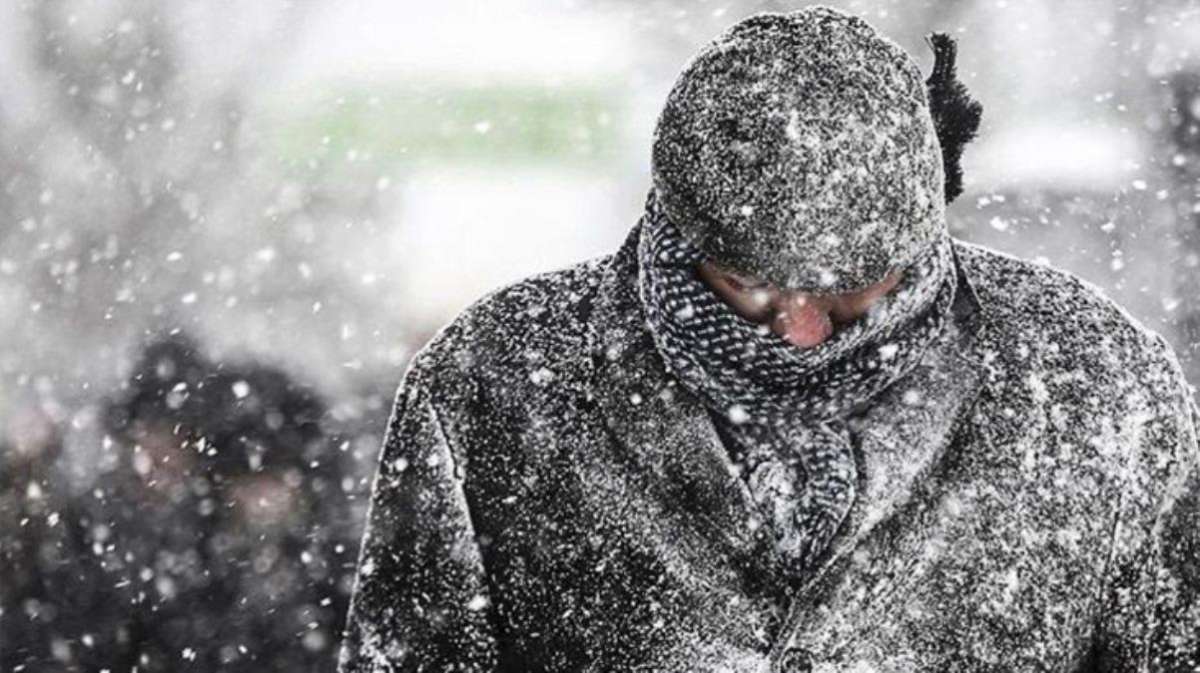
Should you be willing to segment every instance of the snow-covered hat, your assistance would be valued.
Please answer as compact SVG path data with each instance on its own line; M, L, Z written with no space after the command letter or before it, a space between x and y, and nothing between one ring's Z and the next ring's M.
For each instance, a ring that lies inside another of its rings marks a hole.
M737 23L702 50L685 68L672 89L657 124L653 147L653 182L669 218L698 247L723 267L785 287L823 292L843 292L867 286L908 265L946 233L943 157L924 82L915 60L862 19L828 7L816 6L785 14L759 14Z

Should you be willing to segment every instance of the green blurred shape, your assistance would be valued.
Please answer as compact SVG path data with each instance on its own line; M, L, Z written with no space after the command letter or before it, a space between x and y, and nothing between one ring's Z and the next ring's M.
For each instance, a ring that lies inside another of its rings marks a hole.
M522 85L498 85L463 87L443 85L413 85L388 88L355 89L328 95L306 112L283 110L276 135L281 159L291 161L368 155L377 162L441 163L482 162L491 163L569 163L588 164L606 161L616 155L620 95L612 88L580 85L545 87Z

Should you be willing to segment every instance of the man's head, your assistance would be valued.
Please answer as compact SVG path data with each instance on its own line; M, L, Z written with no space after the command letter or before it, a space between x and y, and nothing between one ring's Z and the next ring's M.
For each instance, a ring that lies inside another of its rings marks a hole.
M857 294L889 280L945 234L943 159L919 67L899 46L877 34L865 21L829 8L811 7L787 14L760 14L738 23L709 45L684 69L669 96L657 126L653 150L653 180L669 219L714 262L725 270L799 292L818 294Z

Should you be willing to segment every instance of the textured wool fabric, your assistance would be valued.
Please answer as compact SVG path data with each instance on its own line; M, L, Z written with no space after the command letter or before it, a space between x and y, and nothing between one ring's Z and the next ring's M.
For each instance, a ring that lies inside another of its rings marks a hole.
M955 295L955 273L949 237L944 235L905 270L897 286L874 304L867 315L839 329L821 345L802 350L732 311L694 272L706 255L684 238L664 214L652 189L641 224L639 289L651 334L669 370L710 408L740 449L739 459L754 498L767 514L781 551L797 577L823 552L854 502L856 475L852 444L843 418L866 405L882 390L911 370L941 333Z
M944 172L940 147L919 68L907 53L860 18L817 5L786 14L759 14L736 24L710 44L686 66L669 95L657 125L652 152L652 176L671 218L701 249L728 268L787 287L817 291L848 291L881 281L891 269L908 264L939 237L944 227Z
M914 371L883 391L857 422L860 497L802 588L787 594L783 568L760 512L732 467L707 409L666 370L647 326L637 287L637 228L617 253L526 279L487 295L448 325L415 357L398 392L380 459L340 671L350 673L439 671L518 672L798 673L806 671L1021 671L1055 673L1102 671L1189 672L1200 654L1200 581L1194 550L1200 547L1200 462L1187 383L1168 345L1088 284L1062 271L954 240L960 276L952 322L960 336L932 349Z

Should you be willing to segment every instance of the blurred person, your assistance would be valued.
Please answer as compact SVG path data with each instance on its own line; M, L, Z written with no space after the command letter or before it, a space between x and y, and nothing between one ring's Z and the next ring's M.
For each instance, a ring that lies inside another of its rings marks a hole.
M345 528L342 458L321 423L326 412L322 400L281 371L263 365L229 366L208 361L189 338L173 337L147 346L133 373L125 396L110 403L106 421L117 460L78 504L73 519L81 544L65 575L39 574L54 581L51 604L85 593L89 599L74 601L71 609L80 615L70 626L26 634L0 634L23 638L19 670L120 671L329 671L336 665L336 637L342 628L349 597L349 577L353 568L354 529Z
M977 128L981 109L954 77L954 41L935 34L933 73L923 82L915 60L861 19L822 6L755 16L728 29L684 67L659 118L653 145L653 186L640 219L616 253L506 286L466 309L415 357L401 381L378 468L340 667L343 673L414 671L1075 671L1194 671L1200 652L1200 531L1195 405L1168 342L1069 273L953 239L945 223L945 204L962 190L958 158Z

